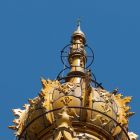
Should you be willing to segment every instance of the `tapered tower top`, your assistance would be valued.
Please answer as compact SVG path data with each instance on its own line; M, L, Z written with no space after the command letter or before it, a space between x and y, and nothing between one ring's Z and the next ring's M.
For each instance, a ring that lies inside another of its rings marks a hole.
M82 38L85 44L86 42L85 35L83 31L81 29L80 24L81 22L79 18L77 21L77 29L73 32L72 36L72 40L76 37L78 36Z

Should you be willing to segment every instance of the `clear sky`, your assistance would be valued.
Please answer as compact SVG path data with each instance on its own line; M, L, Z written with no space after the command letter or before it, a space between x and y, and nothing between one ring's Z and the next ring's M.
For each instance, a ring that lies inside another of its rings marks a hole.
M104 87L111 92L114 88L118 87L120 92L126 96L133 96L133 100L131 104L132 110L137 113L130 120L129 130L140 134L140 94L139 90L140 86L140 14L140 0L62 0L1 0L0 3L0 100L1 98L0 105L0 140L14 140L13 131L8 129L7 127L12 124L13 116L11 109L16 108L21 108L24 103L28 103L26 99L36 97L41 88L40 77L55 79L58 73L63 67L60 60L60 52L63 47L69 43L71 34L76 29L76 21L79 16L82 20L81 27L85 33L87 38L87 42L93 49L95 53L95 59L94 63L91 67L99 82L102 82Z

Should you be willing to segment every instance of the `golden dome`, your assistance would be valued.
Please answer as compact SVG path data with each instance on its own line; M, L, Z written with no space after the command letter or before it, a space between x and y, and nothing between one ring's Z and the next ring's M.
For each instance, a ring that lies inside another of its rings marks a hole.
M9 127L17 131L15 133L19 140L83 140L130 140L131 137L136 140L137 136L133 133L128 133L128 119L134 112L129 112L130 108L127 104L131 101L131 97L123 97L116 89L112 92L105 90L102 86L92 79L92 75L90 71L86 67L86 60L88 56L85 51L85 37L84 33L80 29L80 23L77 30L73 33L72 37L72 41L68 55L68 61L70 66L70 70L68 74L64 78L65 81L63 83L60 79L56 80L51 80L41 79L42 87L41 91L37 97L33 99L29 99L29 104L24 104L24 110L18 109L13 109L14 115L18 117L13 121L15 125ZM94 87L92 83L96 83Z
M85 38L85 34L81 31L80 25L78 25L77 30L73 32L72 37L77 36L78 35L83 37L84 38Z

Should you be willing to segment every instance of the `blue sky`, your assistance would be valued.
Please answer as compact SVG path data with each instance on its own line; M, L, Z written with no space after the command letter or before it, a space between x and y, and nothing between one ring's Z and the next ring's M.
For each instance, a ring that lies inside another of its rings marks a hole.
M1 113L0 126L1 130L0 139L7 140L14 140L13 132L6 127L12 124L13 116L11 109L16 108L20 108L24 103L28 103L26 99L36 97L41 88L40 77L55 79L57 75L63 66L60 60L60 52L63 47L69 43L71 34L76 29L76 21L79 16L82 20L82 30L86 33L87 42L93 49L95 53L95 59L94 63L91 67L99 82L102 82L104 87L111 92L114 88L118 87L120 92L126 96L134 96L131 105L132 110L137 114L130 119L129 128L130 130L140 134L140 123L139 119L140 115L140 95L139 91L140 67L140 0L72 0L68 1L64 0L59 1L55 0L5 0L0 2L0 90L1 94L0 108Z

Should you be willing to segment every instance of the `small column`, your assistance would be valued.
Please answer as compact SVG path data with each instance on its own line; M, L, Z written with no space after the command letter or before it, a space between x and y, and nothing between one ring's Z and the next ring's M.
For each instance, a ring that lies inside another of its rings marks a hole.
M76 83L80 83L81 79L83 79L84 76L85 78L86 70L85 72L86 56L86 52L84 46L85 48L85 42L86 42L84 33L81 31L80 26L80 22L78 22L77 30L73 33L71 40L71 46L69 55L68 59L71 69L69 73L68 74L69 77L72 77L67 79L69 79L68 81L74 82Z

